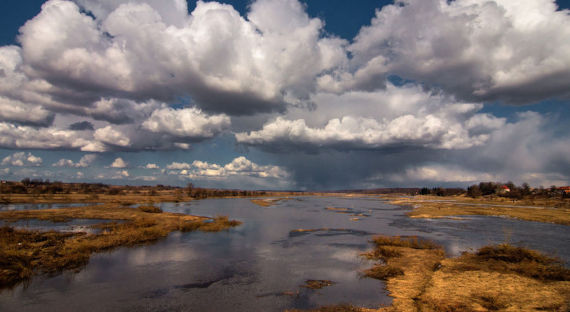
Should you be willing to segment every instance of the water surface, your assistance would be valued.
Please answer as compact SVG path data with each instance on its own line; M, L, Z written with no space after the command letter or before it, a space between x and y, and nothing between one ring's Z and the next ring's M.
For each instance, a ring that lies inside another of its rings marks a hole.
M377 307L391 302L381 281L360 277L359 271L372 265L357 255L370 248L369 241L373 234L396 235L416 235L435 240L443 244L451 255L487 244L507 241L556 254L566 261L570 259L567 243L570 239L570 230L565 226L492 217L466 217L461 220L439 219L411 219L405 216L406 209L376 199L364 198L300 197L280 202L270 207L257 206L248 199L212 199L183 203L165 203L160 206L165 211L207 216L226 215L244 222L242 226L218 233L173 233L166 239L150 245L133 248L122 248L112 252L94 255L86 268L77 274L67 273L51 278L35 278L28 288L20 287L0 293L0 311L276 311L293 308L313 308L317 306L347 302L360 306ZM310 290L299 286L309 279L333 280L335 285L318 290ZM312 232L293 231L297 229L320 229ZM341 208L343 212L324 209L328 207Z

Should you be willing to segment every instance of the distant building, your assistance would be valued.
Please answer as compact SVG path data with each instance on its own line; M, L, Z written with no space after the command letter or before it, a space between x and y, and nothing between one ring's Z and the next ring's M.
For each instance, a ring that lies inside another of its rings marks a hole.
M567 194L570 194L570 186L564 186L562 187L558 187L558 190L560 190Z
M503 194L508 193L511 191L509 187L505 185L502 185L501 187L500 185L499 194Z

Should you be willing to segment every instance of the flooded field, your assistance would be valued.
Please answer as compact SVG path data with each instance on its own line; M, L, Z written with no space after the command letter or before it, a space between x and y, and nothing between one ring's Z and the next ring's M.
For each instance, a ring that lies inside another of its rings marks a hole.
M415 235L434 240L444 245L449 254L453 255L491 243L509 242L516 245L529 247L558 256L568 263L570 259L567 243L570 239L570 229L566 226L515 220L506 218L470 216L457 219L412 219L405 216L406 209L379 200L365 198L300 197L279 201L267 207L254 204L248 199L212 199L182 203L164 203L159 206L163 211L205 216L227 215L244 223L240 226L220 233L191 232L185 233L175 232L166 239L153 244L134 248L122 248L111 252L94 255L85 269L78 273L66 273L53 277L35 277L28 287L21 286L0 292L0 311L47 311L75 310L90 311L281 311L292 308L311 308L323 305L349 303L359 306L374 307L391 304L381 281L361 277L360 272L371 265L358 254L372 247L368 242L374 234L395 235ZM324 280L334 282L329 286L319 289L303 288L307 280Z

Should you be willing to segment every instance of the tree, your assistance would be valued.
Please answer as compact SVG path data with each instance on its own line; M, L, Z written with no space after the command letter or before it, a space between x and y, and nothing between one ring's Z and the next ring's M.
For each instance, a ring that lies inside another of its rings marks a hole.
M482 194L482 193L478 185L473 185L469 187L468 186L467 192L468 196L475 198L481 196Z
M526 182L525 181L522 185L522 191L521 191L523 196L527 196L531 194L531 192L529 184Z

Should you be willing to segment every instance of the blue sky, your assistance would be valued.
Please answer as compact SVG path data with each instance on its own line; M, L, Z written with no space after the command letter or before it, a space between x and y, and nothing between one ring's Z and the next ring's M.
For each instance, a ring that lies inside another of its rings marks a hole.
M266 189L342 189L399 186L463 186L483 180L526 182L536 186L570 184L570 140L569 133L570 59L570 1L532 0L517 2L497 0L483 2L426 0L390 1L271 0L219 2L74 0L32 1L3 1L0 5L0 177L14 181L27 177L121 184L193 184L214 187Z

